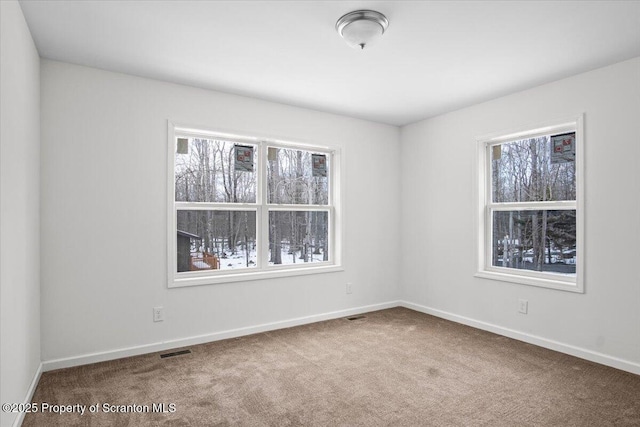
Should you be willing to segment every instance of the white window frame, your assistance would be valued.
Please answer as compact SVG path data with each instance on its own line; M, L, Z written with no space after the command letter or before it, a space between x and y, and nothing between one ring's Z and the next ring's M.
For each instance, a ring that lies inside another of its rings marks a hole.
M341 159L341 150L338 148L303 142L296 142L272 137L266 138L243 135L239 133L215 130L206 127L178 124L168 121L167 200L167 257L168 288L215 284L342 271L342 224ZM257 149L256 174L256 203L175 202L175 151L178 137L191 137L218 138L231 142L254 145ZM257 252L256 267L233 270L208 270L177 273L177 210L209 210L256 211L256 234ZM268 204L267 173L267 147L305 150L328 155L329 159L329 197L327 205L276 204ZM329 260L320 262L272 265L268 264L269 246L269 211L324 211L328 213Z
M477 229L477 271L474 277L580 293L584 293L584 240L584 137L583 114L569 119L559 120L509 132L502 132L477 138L477 171L476 175L477 203L476 217ZM493 203L491 181L491 150L493 146L528 138L565 133L576 131L576 153L575 157L576 183L576 201ZM502 267L492 265L492 212L499 210L537 210L542 207L548 210L576 210L576 276L570 276L549 272L540 272Z

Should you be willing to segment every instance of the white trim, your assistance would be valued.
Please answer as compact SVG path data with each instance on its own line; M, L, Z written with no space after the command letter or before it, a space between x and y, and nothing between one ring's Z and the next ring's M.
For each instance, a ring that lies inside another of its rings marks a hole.
M425 306L404 301L400 301L399 305L403 307L472 327L476 328L545 348L611 367L629 372L635 374L640 375L640 364L601 353L534 335L489 323Z
M241 270L226 270L227 274L214 275L195 272L186 272L182 274L186 277L175 278L170 287L174 288L216 284L268 279L297 276L314 274L340 272L345 270L342 266L329 264L328 262L313 262L300 267L295 265L289 264L274 266L267 265L263 270L257 270L255 267Z
M175 132L176 124L169 120L167 122L167 177L167 233L165 237L167 244L167 262L166 269L167 273L166 282L169 288L174 281L175 271L177 268L176 254L177 248L177 243L176 239L170 238L174 233L176 227L177 215L177 211L175 208L175 155L174 153L176 148L175 144L176 138Z
M257 269L262 270L268 266L269 254L269 216L265 206L268 200L268 176L267 167L259 167L258 185L257 196L256 201L259 205L259 209L257 213L260 216L256 219L257 231ZM262 159L267 159L266 162L268 162L268 148L266 144L263 144L258 147L260 165L262 165Z
M586 165L585 158L584 114L580 114L576 119L576 184L577 188L576 195L576 233L577 237L576 248L576 284L581 293L585 293L585 250L586 246L585 242L586 238L585 231L585 190L585 169Z
M31 383L28 389L23 403L27 404L32 402L35 391L39 382L41 376L43 372L43 363L41 362L38 366ZM15 427L20 427L24 420L26 413L21 411L14 420L12 426Z
M618 369L635 374L640 376L640 364L627 360L545 338L482 321L402 300L398 300L307 316L253 326L149 344L99 352L70 357L51 360L42 362L29 390L25 403L30 402L42 372L129 357L237 337L344 317L379 310L397 307L402 307L514 339Z
M234 132L214 130L206 127L183 125L168 120L167 145L167 288L224 283L330 272L343 271L341 248L344 236L341 221L343 194L340 190L344 174L342 168L341 151L340 147L332 147L305 142L291 141L275 138L253 137ZM175 200L175 160L176 138L181 136L192 137L204 136L251 144L257 148L257 176L256 203L179 202ZM176 226L176 212L180 210L203 210L254 211L256 215L256 226L257 262L254 267L229 271L176 272L176 258L177 244L174 238ZM328 205L306 205L272 204L267 203L267 147L303 150L314 153L323 153L330 156L329 201ZM268 214L272 211L300 211L315 212L320 211L328 213L328 223L329 257L328 261L274 266L268 264L269 238Z
M487 206L493 211L538 210L576 210L576 201L543 201L541 202L504 202L500 203L488 202Z
M346 225L344 213L347 210L344 208L345 204L346 184L346 174L344 168L345 163L344 158L344 153L340 148L336 147L333 152L330 167L330 180L329 195L332 202L332 208L329 215L329 260L337 266L343 266L345 262L342 249L345 241L345 236L344 232Z
M475 142L477 155L475 166L474 183L477 205L474 221L476 234L477 262L475 277L580 293L584 293L584 250L585 246L584 219L584 114L531 126L522 126L515 130L495 133L476 138ZM490 147L523 138L542 136L565 132L576 132L576 200L566 201L521 202L497 203L492 201L491 179L488 174L491 170ZM576 274L566 276L549 272L535 272L526 270L508 269L492 266L492 230L489 224L493 211L528 210L575 210L576 214Z
M201 210L205 211L209 210L224 211L258 211L259 205L246 203L226 203L204 202L175 202L175 210Z
M142 345L75 356L45 361L41 365L42 371L46 372L54 370L123 358L205 343L287 328L328 320L400 306L398 300L388 302L340 310L257 325L195 336Z
M563 278L560 274L552 273L542 273L526 270L516 270L518 274L511 273L512 269L503 269L509 272L495 271L499 268L493 268L476 272L473 277L495 280L532 286L542 287L559 290L579 293L583 293L583 290L579 289L576 283L574 276ZM554 276L558 276L555 281Z
M266 207L268 211L300 212L306 211L307 212L330 212L334 206L328 205L301 205L279 204L267 204Z
M177 134L195 137L204 135L215 138L226 139L230 139L240 142L245 142L251 144L257 144L264 142L270 145L276 145L284 148L299 147L303 147L312 151L322 152L326 150L328 152L335 150L334 147L324 145L311 141L302 138L268 134L261 131L256 131L261 137L246 136L247 132L238 130L219 127L214 128L210 126L189 124L173 122L174 126L178 130Z
M187 129L176 124L175 129L175 137L200 138L204 136L216 139L229 139L239 143L257 145L260 141L256 138L255 138L229 133L212 131L204 129L202 131L194 129Z
M584 115L580 114L554 120L550 120L535 124L526 124L503 131L494 132L477 137L477 141L483 141L493 145L514 140L521 139L528 137L534 137L547 135L553 132L569 132L574 130L576 122L581 121Z

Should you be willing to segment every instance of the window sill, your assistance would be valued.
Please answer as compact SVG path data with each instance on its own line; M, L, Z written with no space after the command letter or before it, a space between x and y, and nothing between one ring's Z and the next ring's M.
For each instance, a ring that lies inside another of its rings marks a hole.
M473 277L503 281L513 283L559 290L577 293L584 293L583 285L575 279L563 280L559 278L557 279L551 275L546 275L549 277L537 277L521 274L514 274L505 272L497 271L479 270Z
M327 273L344 271L343 267L339 265L324 265L320 266L293 268L270 269L258 271L235 273L219 274L207 276L191 277L183 277L175 278L169 282L168 287L173 288L227 283L248 281L270 279L276 278Z

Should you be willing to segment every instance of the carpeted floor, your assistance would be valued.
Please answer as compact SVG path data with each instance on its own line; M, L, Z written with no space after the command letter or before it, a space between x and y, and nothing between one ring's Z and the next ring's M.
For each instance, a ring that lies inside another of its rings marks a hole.
M357 320L339 319L191 347L191 354L161 359L158 353L43 373L32 401L63 405L87 405L85 415L48 413L27 414L23 426L315 426L640 426L640 376L635 375L402 308L395 308L369 313ZM105 409L134 404L151 412L105 413ZM153 404L165 403L165 413L153 412ZM100 411L90 414L88 405L97 405Z

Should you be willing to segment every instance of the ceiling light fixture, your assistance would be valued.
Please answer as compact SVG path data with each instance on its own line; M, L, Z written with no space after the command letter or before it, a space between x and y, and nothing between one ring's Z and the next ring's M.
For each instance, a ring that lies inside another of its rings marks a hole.
M348 45L354 48L358 48L362 50L366 47L368 47L381 37L387 28L389 23L388 19L382 14L378 12L370 10L358 10L346 14L339 19L336 24L336 29L340 35L344 38Z

